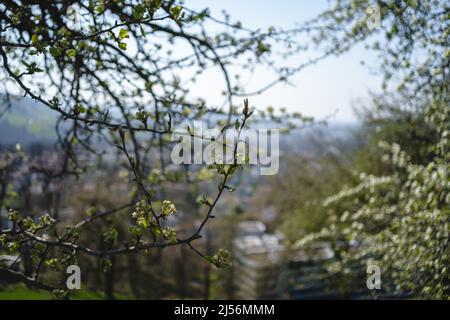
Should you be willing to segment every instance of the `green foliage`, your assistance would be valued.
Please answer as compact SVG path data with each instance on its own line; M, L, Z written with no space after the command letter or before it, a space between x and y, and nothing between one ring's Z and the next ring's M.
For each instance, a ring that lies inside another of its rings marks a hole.
M231 254L228 250L224 249L219 249L218 253L212 256L205 256L205 259L216 266L218 268L226 268L232 266L231 258Z
M183 7L181 6L175 6L171 8L170 7L170 11L172 19L177 20L178 20L183 17L181 16L183 15L182 13Z
M17 219L17 211L15 211L11 210L8 214L8 220L12 221L16 221Z
M43 70L37 66L37 63L35 62L28 63L24 61L22 61L22 64L25 65L26 69L27 69L27 73L31 75L35 73L43 72L45 70Z
M67 52L68 57L75 57L77 53L77 50L75 49L69 49Z
M59 268L58 264L59 262L57 258L51 258L46 260L44 261L46 262L44 262L47 267L54 270L58 270Z
M211 198L210 200L204 192L203 194L199 195L196 200L197 202L198 203L203 205L210 206L211 204Z
M101 264L101 269L103 273L107 273L111 268L112 267L112 263L110 259L106 258L103 258L100 260Z
M444 1L407 2L387 1L338 1L336 5L309 23L317 45L337 53L345 52L361 41L372 42L367 47L380 52L380 69L384 77L383 89L388 89L387 83L400 77L402 81L397 89L403 100L393 102L383 98L375 98L375 108L364 114L364 134L367 144L354 153L355 157L348 165L353 173L341 183L340 190L328 196L320 190L313 207L326 217L326 222L319 222L323 229L303 237L296 245L302 247L316 241L330 240L336 255L335 259L329 266L329 272L333 275L334 286L340 282L344 291L350 292L361 288L361 275L369 264L376 264L381 268L384 293L397 294L411 294L415 297L441 299L449 299L449 217L449 151L448 130L450 121L448 103L448 57L445 53L449 44L448 32L432 26L443 25L448 26L448 20L445 16L449 5ZM381 12L380 28L369 29L365 25L365 11L368 5L377 5ZM411 64L411 57L416 57L418 62ZM327 32L337 25L339 30ZM382 37L370 37L377 33ZM296 206L303 210L304 205Z
M384 154L380 160L384 161L391 169L383 176L361 173L356 184L344 188L339 192L325 200L323 204L328 213L329 225L320 232L306 237L297 244L301 246L317 239L331 239L337 253L338 259L329 271L342 276L345 268L363 268L368 264L374 263L380 266L385 283L385 290L394 293L402 293L409 292L419 297L439 299L448 298L450 288L447 281L450 276L448 268L450 253L449 249L450 211L448 205L450 198L449 176L450 172L450 144L447 136L450 113L447 104L441 101L434 101L424 110L423 117L433 132L437 133L436 139L416 150L415 156L425 154L431 161L424 163L415 163L412 156L405 152L399 144L380 142L379 150Z
M113 244L115 243L118 237L118 232L115 228L111 228L107 230L103 235L104 240L106 243Z

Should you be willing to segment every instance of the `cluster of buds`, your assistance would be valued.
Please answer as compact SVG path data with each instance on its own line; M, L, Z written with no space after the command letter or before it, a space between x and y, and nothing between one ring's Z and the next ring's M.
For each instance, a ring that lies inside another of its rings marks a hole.
M141 108L136 113L136 119L143 123L145 128L147 127L147 121L150 115L150 113L146 111Z
M132 217L135 219L138 226L144 229L149 227L151 223L151 217L150 207L148 203L144 200L142 200L136 203L135 211L132 213Z
M52 291L56 299L61 300L63 300L67 298L68 292L67 290L59 289L55 289Z
M132 214L132 216L136 221L136 225L130 227L130 232L136 236L141 236L143 229L151 228L152 232L158 236L163 238L173 243L177 242L175 229L173 227L161 228L156 222L152 214L152 210L150 206L146 200L142 200L136 203L135 210ZM164 200L161 205L160 212L158 217L165 219L170 216L177 212L175 205L170 201Z
M232 266L231 258L231 254L228 250L224 249L219 249L218 253L211 257L211 261L217 268L221 268L228 267Z
M176 232L174 228L172 227L167 227L162 230L162 234L165 239L173 243L176 243L177 241L176 236Z
M8 214L8 220L12 221L16 221L17 219L17 215L18 215L17 211L10 210Z
M26 217L21 220L18 221L18 224L23 228L30 231L34 231L38 226L36 225L31 217Z
M166 218L171 215L175 214L177 211L177 210L174 204L168 200L164 200L161 206L160 215L161 217Z
M103 237L105 242L108 243L113 244L115 243L118 237L118 232L115 228L111 228L104 232Z
M46 214L42 216L39 218L40 225L43 227L46 227L54 224L55 223L55 219L50 216L49 214Z
M0 234L0 246L5 246L6 242L6 235L2 234L1 236Z
M49 268L54 270L58 270L58 258L51 258L46 260L45 261L45 265Z

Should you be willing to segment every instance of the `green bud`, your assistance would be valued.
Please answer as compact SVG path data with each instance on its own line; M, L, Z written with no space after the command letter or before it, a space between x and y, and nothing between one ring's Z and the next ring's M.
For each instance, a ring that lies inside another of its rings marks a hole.
M231 254L228 250L224 249L219 249L219 252L213 256L212 257L208 256L205 257L208 261L212 263L218 268L224 268L232 266L231 258Z
M16 221L17 219L17 213L18 212L14 211L11 210L8 215L8 220L12 221Z
M176 243L177 241L176 236L176 232L174 228L172 227L167 227L162 230L162 233L163 237L172 243Z
M174 204L168 200L164 200L161 206L161 210L160 212L161 216L165 218L176 213L177 212L176 208Z

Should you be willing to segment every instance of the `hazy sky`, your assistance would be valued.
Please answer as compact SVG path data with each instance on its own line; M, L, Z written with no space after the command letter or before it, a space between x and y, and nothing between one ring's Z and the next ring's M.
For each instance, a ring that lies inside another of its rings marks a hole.
M261 108L269 105L285 107L290 111L297 111L319 118L338 112L332 119L339 121L355 120L350 103L356 99L367 97L368 90L379 91L381 81L379 77L370 72L369 68L360 64L361 59L374 66L375 55L361 46L355 48L350 52L338 58L329 58L300 72L290 80L296 87L280 84L263 94L249 98L251 104ZM329 2L324 0L276 0L228 0L224 1L210 0L187 0L186 6L196 9L208 7L213 15L221 17L221 12L224 8L230 15L232 21L241 21L244 26L254 29L259 28L267 28L271 26L289 28L314 17L329 6ZM217 74L211 73L204 77L203 81L199 82L198 91L193 94L203 96L210 102L219 104L223 99L214 90L222 80L217 78ZM270 74L263 71L251 77L247 77L245 82L249 90L257 88L273 79ZM306 56L298 56L292 63L294 65L301 64L306 61Z

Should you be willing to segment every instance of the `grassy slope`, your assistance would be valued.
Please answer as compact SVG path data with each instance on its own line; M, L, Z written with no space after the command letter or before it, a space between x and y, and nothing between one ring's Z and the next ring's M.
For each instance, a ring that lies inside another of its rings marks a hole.
M23 285L15 285L13 286L9 286L4 288L0 288L0 300L49 300L54 298L53 294L47 291L30 289ZM80 290L75 290L70 296L71 299L80 300L96 300L103 299L103 293L99 293L90 291ZM118 294L117 298L120 299L126 298Z

